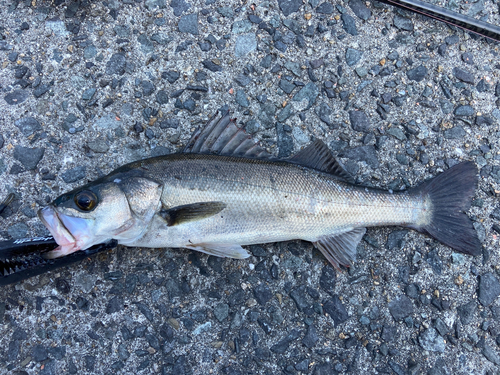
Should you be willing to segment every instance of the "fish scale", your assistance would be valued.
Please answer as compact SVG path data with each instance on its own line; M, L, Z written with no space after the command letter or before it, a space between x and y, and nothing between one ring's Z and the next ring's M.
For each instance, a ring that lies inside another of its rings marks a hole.
M218 215L190 225L176 228L165 227L156 229L154 246L160 247L167 241L171 247L182 247L191 242L237 243L245 245L294 239L314 241L323 236L345 232L349 228L370 226L415 224L424 217L427 207L421 196L412 197L405 193L390 193L379 190L353 186L340 181L334 176L290 163L211 155L189 154L177 154L149 161L134 163L130 169L140 168L146 172L142 176L165 183L161 198L162 202L167 208L199 202L222 201L228 206ZM134 245L140 245L145 241L153 241L150 235Z

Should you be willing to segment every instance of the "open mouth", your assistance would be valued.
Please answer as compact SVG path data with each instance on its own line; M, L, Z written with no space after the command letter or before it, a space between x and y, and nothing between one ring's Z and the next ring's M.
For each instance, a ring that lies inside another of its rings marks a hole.
M75 238L68 229L55 210L51 206L47 206L38 211L38 215L43 224L44 224L52 235L59 246L55 249L49 252L44 254L44 257L48 259L52 259L67 255L81 249Z

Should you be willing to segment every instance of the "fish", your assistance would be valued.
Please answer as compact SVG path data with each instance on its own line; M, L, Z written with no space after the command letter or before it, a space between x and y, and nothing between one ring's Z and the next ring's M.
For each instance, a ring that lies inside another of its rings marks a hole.
M218 111L205 126L194 133L182 152L136 161L122 166L105 176L60 196L47 206L39 210L38 215L59 246L46 254L47 258L57 258L113 239L124 246L158 248L183 248L202 252L213 256L243 259L251 255L241 246L296 240L311 241L335 268L352 266L356 258L356 248L369 226L402 226L424 233L457 251L474 256L481 254L481 244L471 220L466 214L478 184L478 172L474 162L461 162L435 177L407 190L395 192L357 185L321 140L316 140L288 159L278 159L268 152L241 129L227 111Z

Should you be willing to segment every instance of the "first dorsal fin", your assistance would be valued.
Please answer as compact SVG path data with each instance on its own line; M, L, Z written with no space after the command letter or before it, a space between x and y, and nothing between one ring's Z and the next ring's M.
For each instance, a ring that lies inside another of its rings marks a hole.
M349 183L354 183L352 176L347 172L343 168L333 156L328 148L323 141L316 139L315 141L299 152L288 160L290 162L319 170L323 172L329 173Z
M208 122L204 127L197 130L185 147L183 151L185 153L218 154L218 155L248 157L251 158L268 159L273 156L267 152L257 143L242 129L237 127L234 119L230 118L228 111L223 112L218 111Z

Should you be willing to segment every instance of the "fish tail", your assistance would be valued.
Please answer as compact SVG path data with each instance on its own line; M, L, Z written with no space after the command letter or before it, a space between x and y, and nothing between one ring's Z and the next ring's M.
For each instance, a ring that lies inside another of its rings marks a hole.
M481 245L476 231L471 220L465 213L470 207L472 198L478 183L478 170L473 162L463 162L456 165L434 178L413 189L410 193L419 194L425 199L431 199L431 214L425 224L410 226L414 229L428 234L437 240L460 252L475 256L481 254Z

